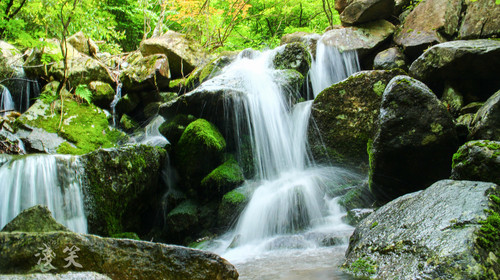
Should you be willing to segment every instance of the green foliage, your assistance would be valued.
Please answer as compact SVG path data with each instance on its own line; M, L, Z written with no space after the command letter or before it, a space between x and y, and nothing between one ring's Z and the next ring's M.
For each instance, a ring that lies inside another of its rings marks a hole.
M348 270L356 276L362 278L362 279L366 279L375 274L376 272L376 263L369 257L365 257L367 258L359 258L355 261L349 266Z
M89 104L91 103L93 95L89 88L88 89L87 85L81 84L77 86L75 90L75 95L83 100L84 100Z

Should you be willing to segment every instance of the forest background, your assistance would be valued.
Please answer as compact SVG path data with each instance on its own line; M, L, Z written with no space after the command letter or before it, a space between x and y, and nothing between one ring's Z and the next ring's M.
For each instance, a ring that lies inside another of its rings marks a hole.
M101 51L114 54L136 50L140 42L144 39L160 35L169 30L181 32L196 40L209 51L239 50L250 47L256 49L272 48L278 45L282 35L299 31L321 33L329 26L340 24L338 13L334 8L334 0L122 0L0 0L0 38L22 48L42 46L44 41L40 38L61 38L82 31L98 43Z

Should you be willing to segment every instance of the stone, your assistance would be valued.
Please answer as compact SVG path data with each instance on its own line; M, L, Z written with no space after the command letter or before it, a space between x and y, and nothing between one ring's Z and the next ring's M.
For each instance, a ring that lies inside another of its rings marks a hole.
M456 90L464 93L464 101L466 104L474 101L484 101L488 98L500 88L500 79L498 79L500 64L500 41L494 40L479 39L477 40L461 40L442 43L431 47L410 65L409 75L427 84L431 89L437 93L441 92L446 82Z
M143 57L140 52L137 52L127 58L128 66L120 73L119 80L121 81L123 90L128 93L132 92L151 91L159 91L168 89L170 78L169 61L164 54L156 54Z
M408 67L406 63L406 58L404 54L397 47L393 47L380 52L376 55L374 59L373 68L376 70L390 70L398 68L407 71Z
M376 70L358 72L347 79L331 86L320 93L314 100L311 111L311 124L308 130L309 145L316 161L346 164L358 168L366 168L368 161L366 150L368 140L374 137L376 130L376 124L383 92L386 86L393 77L404 73L400 70L386 71Z
M70 44L77 50L82 53L91 56L95 56L99 51L99 49L97 45L93 40L89 38L81 31L79 31L68 38L67 41Z
M125 95L124 95L120 98L116 104L115 109L115 110L118 115L131 113L138 107L141 102L140 96L138 93L134 92L130 92Z
M317 42L321 37L321 35L315 33L299 32L295 32L293 33L287 34L283 35L283 36L280 41L280 45L283 45L297 42L298 43L303 43L308 49L308 50L312 55L314 58L316 51L316 46Z
M498 212L500 208L499 186L492 183L468 181L441 180L435 183L425 190L408 194L391 201L360 222L350 239L343 270L359 277L368 277L375 279L498 279L500 271L497 261L500 251L498 246L500 225L500 217ZM407 180L400 183L405 184Z
M137 122L132 118L126 114L123 114L121 118L120 119L120 127L124 129L124 130L128 132L132 132L137 129L139 128L139 126Z
M112 279L102 274L97 273L93 272L68 272L66 273L55 274L43 273L37 273L17 275L16 274L4 275L0 275L0 280L80 280L84 279L89 280L110 280Z
M1 232L42 232L65 231L70 231L70 230L56 221L53 217L50 211L47 206L43 205L37 205L24 210L20 213L1 230Z
M500 170L500 141L478 140L470 141L460 147L458 151L454 154L453 159L451 178L455 180L465 180L491 182L496 184L500 184L500 173L497 171Z
M210 56L206 54L198 43L186 37L187 36L170 30L164 35L147 39L141 42L140 46L140 50L143 56L146 56L154 54L165 54L168 58L171 74L173 79L185 77L194 70L195 67L200 66L206 61L210 60Z
M273 60L274 68L283 70L288 69L296 70L297 71L304 76L307 76L311 65L311 56L305 45L301 43L296 42L287 44L279 50Z
M87 183L84 189L85 205L84 205L87 216L89 232L105 236L125 232L135 232L141 235L148 231L159 206L160 179L166 152L161 148L144 145L131 145L113 149L101 149L87 154L81 157L84 168L84 172Z
M405 53L412 59L420 55L423 50L433 44L445 42L447 38L453 36L458 28L463 0L424 0L417 5L404 20L402 27L394 36L394 42L405 49Z
M223 68L228 65L234 60L235 56L221 56L217 58L202 66L200 66L193 70L189 76L185 80L182 86L179 90L180 92L183 91L188 92L194 89L199 86L203 82L220 74Z
M26 151L32 153L44 153L53 154L57 153L57 150L62 143L67 141L56 133L50 133L40 128L34 127L29 130L22 129L18 130L16 134L23 142L25 146Z
M250 199L250 194L246 192L241 188L237 188L227 193L223 196L218 208L217 217L217 225L225 229L229 230L235 222L248 203Z
M500 141L500 90L499 90L485 102L483 106L478 110L471 124L470 137L478 140L482 139L489 140Z
M0 79L2 80L10 78L16 76L19 71L24 63L24 60L21 52L14 46L4 41L0 40Z
M159 128L160 133L169 140L169 142L175 145L177 144L187 126L196 119L193 115L188 115L178 114L173 117L162 124Z
M391 16L393 12L395 3L394 0L349 0L347 4L342 10L340 14L340 20L343 25L356 25L376 20L385 19Z
M170 232L177 233L185 233L193 231L193 227L197 227L199 220L199 205L195 202L191 200L185 200L168 213L166 219L167 228L168 228Z
M458 140L453 120L447 109L424 84L407 76L397 76L390 81L383 94L378 121L379 125L369 152L370 160L370 188L379 203L387 202L403 194L426 188L437 180L450 177L452 156L458 147Z
M351 225L352 226L357 226L363 219L367 217L374 212L374 209L367 208L360 209L356 208L348 211L345 219L347 224Z
M465 11L459 31L457 36L461 39L474 39L481 38L500 37L500 23L498 20L500 17L500 4L496 1L478 0L476 1L463 1L466 6Z
M50 264L55 268L50 272L63 273L70 271L92 271L106 276L112 279L177 279L181 280L210 279L238 279L238 274L234 266L222 258L212 253L183 247L150 242L127 239L120 239L104 238L94 235L81 234L70 232L26 233L13 232L15 233L0 233L0 274L22 274L42 270L41 265L37 265L37 259L35 255L45 243L56 255ZM77 258L73 261L83 267L79 268L74 265L69 265L66 257L69 253L64 248L74 248L79 250L74 252Z
M462 108L464 104L463 95L459 92L457 91L449 85L446 84L442 95L441 100L451 114L455 117L459 115Z
M116 93L116 91L110 84L99 81L93 81L89 83L89 88L92 92L92 103L96 104L98 106L103 109L110 109L110 106L113 100Z
M394 25L387 21L383 20L379 20L351 27L335 27L323 35L322 42L327 45L336 47L340 52L351 51L356 51L361 58L371 53L387 40L394 33L395 29Z
M201 187L202 191L208 198L213 197L220 198L226 193L230 191L243 184L245 178L244 177L243 172L241 168L235 160L231 158L216 168L207 175L201 182Z

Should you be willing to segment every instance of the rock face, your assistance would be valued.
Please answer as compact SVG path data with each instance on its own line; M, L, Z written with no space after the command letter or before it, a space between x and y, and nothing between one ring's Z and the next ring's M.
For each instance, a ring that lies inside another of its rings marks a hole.
M498 279L500 271L497 260L500 255L499 245L500 215L500 188L496 184L481 182L443 180L434 184L426 190L405 195L387 204L360 222L350 240L344 266L348 272L361 276L378 279Z
M0 41L0 65L2 66L0 70L0 79L4 79L9 78L16 75L19 69L15 69L17 67L21 68L24 62L21 52L17 48L10 44L4 41Z
M467 6L465 13L459 32L459 38L465 39L469 39L493 37L498 37L500 34L500 23L498 20L500 17L500 6L497 1L480 0L476 1L464 1Z
M324 162L331 161L351 165L357 167L368 164L368 158L366 150L368 140L373 139L376 129L376 124L383 92L386 86L392 78L403 73L399 70L389 71L365 71L357 73L345 80L331 86L320 93L314 100L311 111L312 118L308 133L310 147L316 160Z
M496 141L480 140L468 142L459 148L459 150L454 154L453 159L452 171L451 178L457 180L473 180L478 181L493 182L500 185L500 173L497 171L500 170L500 142Z
M335 28L325 33L322 40L326 45L335 46L340 52L355 50L362 57L370 53L380 45L392 35L395 29L394 25L384 20L376 21L360 25L355 27Z
M169 62L166 56L162 54L155 54L144 57L139 53L135 53L126 61L129 65L120 75L119 79L123 85L123 90L126 92L135 91L133 92L144 91L149 91L154 90L159 91L168 88L170 79Z
M389 70L399 68L406 71L408 70L406 63L406 58L404 54L396 47L392 47L381 52L376 55L374 59L373 68L379 70Z
M159 182L160 175L166 154L163 149L144 145L126 146L117 149L102 149L85 155L81 158L84 165L85 174L88 184L84 191L86 199L85 203L89 232L106 236L127 231L131 231L143 234L150 229L159 201L158 193L161 193Z
M449 37L455 34L459 24L461 9L463 0L424 0L407 16L400 31L395 35L394 40L397 44L405 48L407 53L411 56L417 56L428 46L437 43L444 42Z
M97 45L92 39L86 37L84 33L80 31L74 34L67 39L68 44L69 43L76 49L80 52L87 55L91 56L95 56L99 51L99 49Z
M470 134L471 138L476 139L480 139L493 140L500 141L500 91L498 91L486 101L486 103L479 109L474 118L471 124L471 129Z
M70 231L66 227L58 223L53 217L50 211L47 206L37 205L30 208L24 210L4 227L0 232L40 232L63 231Z
M339 18L344 25L350 25L359 24L371 21L380 19L384 19L392 15L393 10L395 5L394 0L353 0L348 1L347 6L343 8Z
M383 94L379 118L379 127L376 133L370 152L370 188L379 202L386 202L406 193L425 188L437 180L449 177L452 157L458 146L458 141L453 121L451 116L433 93L422 83L407 76L398 76L390 81Z
M56 254L51 263L55 269L51 272L82 271L92 271L103 274L113 279L203 279L238 279L238 273L230 263L213 253L176 246L171 246L163 244L125 239L102 238L94 235L87 235L68 232L28 233L16 232L12 233L0 233L0 274L21 274L40 269L37 265L37 257L34 256L45 243ZM68 263L67 259L69 252L63 250L67 248L76 248L74 262L82 266L81 269L73 265L66 267Z
M185 35L172 31L168 31L165 35L158 37L151 38L141 42L140 47L141 53L145 56L156 54L165 54L168 58L172 79L184 77L194 70L195 67L200 66L209 59L209 56L203 52L201 46L195 42L188 39Z
M498 79L498 70L500 67L500 41L494 40L478 39L480 40L463 40L447 42L433 46L412 63L410 70L410 75L415 78L424 82L437 93L441 92L446 81L455 89L473 96L466 98L465 103L481 100L484 101L500 88L500 79Z

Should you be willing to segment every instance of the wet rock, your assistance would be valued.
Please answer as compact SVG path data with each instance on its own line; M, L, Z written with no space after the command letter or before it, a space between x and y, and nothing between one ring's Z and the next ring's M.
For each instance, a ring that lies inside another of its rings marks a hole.
M373 139L376 129L376 122L379 112L380 104L385 87L393 77L403 74L402 70L385 71L378 70L374 71L363 71L355 74L345 80L331 86L320 93L314 100L311 111L312 118L308 133L309 143L315 159L321 162L333 162L347 164L359 168L368 163L368 157L366 150L368 140Z
M225 229L230 229L246 206L250 199L250 195L241 188L237 188L225 194L222 199L219 205L218 212L217 225Z
M92 102L101 108L105 109L109 109L112 102L116 93L115 89L110 85L110 84L99 81L94 81L89 83L89 88L92 92Z
M394 69L399 68L406 71L408 70L408 66L406 64L406 57L397 47L393 47L380 52L376 55L374 59L373 68L377 70L390 70Z
M405 195L385 205L366 218L360 223L351 237L344 266L346 271L359 276L383 279L497 279L500 271L497 261L500 252L498 245L498 231L500 227L498 210L500 209L499 186L492 183L444 180L435 183L426 190Z
M334 46L342 52L356 50L361 58L372 52L385 41L394 33L395 29L394 25L384 20L375 21L363 24L353 27L335 28L325 33L322 40L327 45Z
M475 139L482 139L500 141L500 91L497 91L494 95L490 97L478 111L475 116L471 124L470 138Z
M62 143L66 142L65 138L59 137L57 133L50 133L40 128L34 127L28 130L23 129L19 130L16 134L23 142L25 146L26 151L32 153L44 153L53 154L57 153L57 150Z
M381 19L385 19L392 15L393 10L395 5L394 0L350 0L345 7L343 7L340 15L340 19L343 25L355 25Z
M168 213L166 220L168 231L174 233L184 233L182 234L192 233L194 227L198 227L200 207L197 203L191 200L187 200L181 203Z
M466 104L474 101L484 101L500 88L500 81L498 78L498 70L500 67L500 41L492 40L478 39L480 40L463 40L447 42L433 46L412 63L410 67L410 75L427 84L434 92L438 93L442 92L445 83L447 83L456 90L465 94L464 101Z
M119 79L123 85L123 91L128 92L153 91L154 90L159 91L164 89L168 89L170 78L169 62L166 56L162 54L155 54L144 57L138 52L128 57L127 61L128 65L121 73Z
M160 133L164 136L174 145L176 145L180 138L181 138L182 134L188 125L196 119L194 116L190 115L179 114L174 117L168 120L161 125L159 129Z
M500 23L498 20L500 17L500 6L497 1L480 0L476 1L464 1L464 4L467 5L463 19L459 30L458 37L462 39L472 39L494 37L500 36Z
M86 36L83 32L79 31L68 38L67 41L70 44L77 50L82 53L91 56L95 56L99 51L99 49L96 43L91 39Z
M89 232L106 236L127 231L142 234L152 227L153 219L159 206L160 176L166 154L164 149L143 145L135 145L133 146L125 146L115 149L102 149L85 155L81 157L84 167L86 179L88 183L84 190L85 198L85 209L87 216Z
M405 19L401 29L394 35L394 41L405 49L406 54L413 58L418 56L425 49L430 45L443 42L455 34L458 28L462 4L462 0L427 0L419 3L410 13Z
M181 91L189 92L197 87L202 83L207 80L220 74L223 68L228 65L234 60L235 56L222 56L202 66L197 67L189 76L189 77L185 79L183 86L180 90Z
M177 78L186 77L189 73L193 71L195 67L200 66L205 62L210 59L209 55L204 52L200 45L196 42L187 38L186 35L172 31L168 31L167 33L161 36L148 39L141 42L140 46L140 50L143 56L146 56L154 54L164 54L168 57L168 61L172 78Z
M112 279L100 273L92 272L69 272L65 273L55 274L42 273L38 273L18 275L13 274L7 275L0 275L0 280L79 280L83 279L92 280L110 280Z
M370 160L370 188L379 202L386 202L406 193L425 188L437 180L449 177L452 157L458 146L458 140L453 121L446 108L424 84L407 76L397 76L390 81L383 94L379 118L379 126L369 152Z
M500 173L497 171L500 170L500 142L496 141L480 140L468 142L459 148L459 150L454 154L453 159L452 171L451 178L457 180L469 180L491 182L498 184L500 184Z
M0 41L0 79L2 80L10 78L15 77L23 65L24 61L22 54L17 48L10 44L4 41ZM5 81L1 82L5 84Z
M297 42L298 43L302 43L307 47L309 52L313 55L313 58L315 56L316 48L317 41L321 38L321 35L315 33L299 32L294 32L296 33L287 34L282 37L280 41L280 45L283 45Z
M243 172L241 168L235 160L231 158L216 168L207 175L201 182L201 191L205 194L207 198L213 197L220 198L226 193L243 184L244 180Z
M311 58L310 54L306 48L304 44L296 42L287 44L284 48L277 53L273 60L274 65L275 69L289 69L296 70L304 76L306 76L310 68L311 64Z
M47 206L43 205L37 205L24 210L20 213L1 230L1 232L42 232L65 231L70 231L70 230L56 221L53 217L50 211Z

